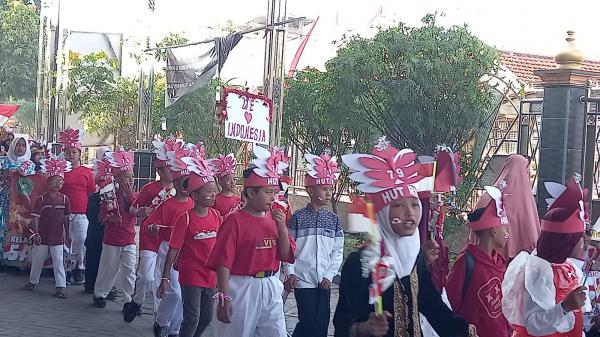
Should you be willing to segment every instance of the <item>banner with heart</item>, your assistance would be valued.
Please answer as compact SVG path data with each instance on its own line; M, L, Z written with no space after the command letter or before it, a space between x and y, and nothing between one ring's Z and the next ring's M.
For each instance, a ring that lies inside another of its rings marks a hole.
M224 90L224 98L222 101L222 114L224 117L224 128L226 138L255 143L269 145L269 133L272 114L272 101L266 97L257 95L241 90L226 87Z

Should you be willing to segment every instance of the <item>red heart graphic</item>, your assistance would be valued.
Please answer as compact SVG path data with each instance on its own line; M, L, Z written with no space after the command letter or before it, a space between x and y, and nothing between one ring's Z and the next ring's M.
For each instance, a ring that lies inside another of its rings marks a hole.
M248 111L246 111L245 114L245 118L248 124L250 124L250 123L252 120L252 114Z

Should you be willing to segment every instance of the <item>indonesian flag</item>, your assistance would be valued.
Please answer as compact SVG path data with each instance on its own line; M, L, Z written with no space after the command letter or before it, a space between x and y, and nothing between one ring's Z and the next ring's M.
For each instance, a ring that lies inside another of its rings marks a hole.
M371 221L368 216L367 207L366 203L364 198L356 195L352 195L351 198L351 203L348 208L348 227L347 231L351 233L367 233L371 232L371 228L372 226Z
M435 161L433 161L433 157L423 156L418 158L421 161L418 174L423 177L423 179L414 184L418 192L433 191L435 186L435 182L434 173L436 168L435 165ZM431 161L427 160L431 157Z
M0 104L0 126L5 124L8 120L11 117L15 114L20 107L19 105Z

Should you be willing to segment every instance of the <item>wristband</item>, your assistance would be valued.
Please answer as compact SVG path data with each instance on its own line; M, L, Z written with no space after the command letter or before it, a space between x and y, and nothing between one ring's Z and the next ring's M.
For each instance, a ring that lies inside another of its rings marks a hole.
M33 237L38 236L39 236L39 233L36 232L34 233L30 236L29 237L30 241Z
M217 292L212 298L214 301L216 298L217 302L217 305L220 305L221 307L225 307L224 306L225 301L230 302L231 302L232 298L228 295L222 292Z
M560 304L562 311L564 315L567 315L569 312L565 310L563 303L562 301Z
M171 282L170 278L167 278L163 277L162 279L161 277L161 282L164 281L168 282L167 283L167 284L171 284Z

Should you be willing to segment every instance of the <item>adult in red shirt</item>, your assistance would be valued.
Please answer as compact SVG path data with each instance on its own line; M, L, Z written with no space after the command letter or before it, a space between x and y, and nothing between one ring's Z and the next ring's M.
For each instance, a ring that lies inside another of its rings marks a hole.
M258 158L253 162L255 166L244 171L244 194L246 202L244 207L229 214L220 229L215 247L211 253L207 266L217 272L218 287L217 300L217 314L218 320L215 325L215 336L286 336L286 331L282 297L283 285L277 276L280 262L294 263L294 243L288 233L284 212L280 210L270 211L279 188L279 177L287 166L287 161L282 152L276 149L268 150L255 145L254 152Z
M106 298L119 276L118 284L125 295L125 302L124 310L130 304L135 282L136 247L135 242L135 228L136 218L129 213L129 209L136 196L132 190L133 182L133 169L134 161L132 152L118 151L106 155L110 163L112 172L118 187L115 193L117 208L113 209L109 208L107 200L102 200L99 217L105 228L98 274L94 291L94 305L103 309L106 305Z
M221 190L220 194L217 194L213 208L217 210L223 218L239 206L241 199L238 195L235 194L235 175L236 162L235 157L232 153L226 156L220 156L217 158L210 160L209 163L214 173Z
M178 336L185 337L199 337L212 321L213 311L213 297L215 293L216 281L216 273L205 266L209 255L214 246L221 221L221 215L213 208L218 190L213 178L213 174L208 168L206 161L201 158L195 158L184 158L192 172L184 185L195 205L193 209L179 216L173 228L169 244L169 249L163 271L159 293L161 297L170 286L172 279L171 269L174 263L179 275L179 279L183 301L183 322Z
M64 154L64 158L72 164L72 171L65 173L64 184L61 192L69 198L71 204L72 212L70 216L69 234L71 239L71 252L75 254L77 265L72 272L73 279L72 284L82 284L85 267L84 263L85 253L85 244L89 222L86 215L89 196L95 192L96 187L92 171L87 167L81 165L81 155L83 132L82 130L68 128L60 133L60 140Z
M146 184L141 190L129 210L131 214L136 216L143 225L139 233L139 263L137 269L137 273L135 287L135 294L133 297L133 304L143 303L147 292L151 290L154 296L154 311L156 312L159 302L156 296L156 291L157 287L155 277L155 270L160 242L158 235L158 231L153 227L144 226L145 221L161 204L175 195L175 190L173 187L173 181L171 173L166 162L161 160L157 160L156 164L159 180ZM125 321L129 322L133 320L135 316L127 315L124 314ZM140 310L139 306L135 306Z
M501 287L506 269L506 262L500 253L504 248L508 240L508 222L505 217L499 217L496 208L496 201L492 199L485 208L479 208L468 216L470 229L477 235L478 245L469 244L463 251L454 264L448 278L446 287L449 300L453 311L475 326L479 337L509 337L509 325L502 312L502 294Z

